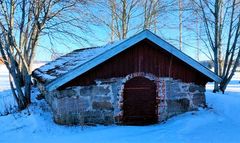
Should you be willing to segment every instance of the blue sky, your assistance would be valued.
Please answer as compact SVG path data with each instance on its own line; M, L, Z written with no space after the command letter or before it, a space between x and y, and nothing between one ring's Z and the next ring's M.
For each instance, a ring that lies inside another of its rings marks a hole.
M108 43L110 38L109 39L108 33L105 28L100 27L93 29L96 36L97 37L91 36L86 36L89 42L90 43L81 42L83 43L72 43L68 41L63 42L68 44L63 44L58 42L54 42L52 46L52 43L51 45L48 38L46 37L41 37L40 41L41 45L44 45L44 47L40 46L38 49L36 57L37 62L38 61L47 61L51 60L51 56L52 54L49 49L51 47L56 51L60 53L65 54L75 49L82 48L84 48L94 46L99 46L104 45ZM179 43L178 42L178 30L174 29L162 29L161 32L162 35L158 35L172 44L178 48ZM183 52L195 59L196 57L196 49L192 47L196 47L196 43L195 40L189 40L185 37L182 42L186 42L188 45L183 44ZM201 53L200 54L200 60L205 60L208 58ZM168 39L177 39L175 40L166 40ZM188 31L187 33L183 33L186 34L190 34ZM129 35L130 36L135 35L133 34Z
M40 61L47 61L51 60L51 56L52 54L49 49L51 48L55 50L56 52L64 54L70 52L75 49L90 47L95 46L99 46L107 44L110 40L109 31L107 27L101 26L91 26L92 32L93 33L82 33L83 37L87 39L89 43L83 42L79 43L75 43L66 39L63 38L63 40L54 42L51 44L49 40L46 36L41 37L40 42L40 46L37 51L37 54L35 60ZM159 27L157 33L158 36L167 41L173 45L178 48L179 47L178 36L179 38L178 25L178 11L177 11L175 12L174 12L169 15L164 15L160 18L159 23ZM182 51L193 58L196 59L196 49L197 45L196 40L196 34L187 29L183 28L183 49ZM205 55L200 52L200 60L206 60L208 59ZM139 32L135 31L128 33L128 37L129 37ZM133 25L142 19L133 20L131 24ZM196 25L187 25L187 26L192 28L196 28ZM189 13L185 15L189 16ZM200 47L205 47L201 45L200 45ZM203 48L200 49L203 50ZM82 31L77 31L80 32Z

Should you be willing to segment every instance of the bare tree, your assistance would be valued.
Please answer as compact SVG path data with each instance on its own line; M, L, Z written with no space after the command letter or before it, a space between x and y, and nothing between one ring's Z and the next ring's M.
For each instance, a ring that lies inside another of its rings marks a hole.
M224 92L229 82L233 76L236 70L238 63L239 63L240 49L238 41L240 40L240 2L237 0L197 0L199 1L194 1L197 6L201 9L201 14L204 25L206 36L208 40L208 46L211 50L213 54L214 68L214 72L218 75L223 79L219 87L218 83L215 83L214 88L214 92L221 90Z
M199 40L199 24L198 17L196 17L196 44L197 42L196 46L197 45L196 49L197 47L196 52L196 58L198 62L200 57L200 53Z
M178 0L179 14L179 49L182 50L182 28L183 20L182 22L183 9L182 0Z
M105 28L109 30L110 40L110 41L119 40L127 38L129 33L131 33L131 35L140 31L143 29L148 29L154 31L156 34L159 28L159 24L162 23L160 14L164 14L167 10L166 10L169 5L173 5L174 1L154 0L108 0L107 3L104 0L100 1L102 0L95 2L94 1L93 8L98 10L97 14L93 12L92 13L93 17L99 22L96 23L101 23Z
M111 23L110 27L111 31L111 42L115 41L114 40L115 34L115 22L117 18L116 11L116 1L114 0L109 0L109 3L111 11Z
M16 100L18 104L19 110L26 108L31 101L30 95L31 85L31 66L34 58L36 54L36 50L40 44L39 39L43 36L48 36L49 38L70 37L73 39L78 40L83 39L78 33L77 35L76 29L80 30L84 29L82 23L81 19L79 14L84 12L81 9L86 2L82 0L69 0L65 1L57 0L6 0L0 2L0 50L4 63L9 71L10 75L10 83L13 95ZM70 29L74 28L75 30Z
M93 18L101 25L109 29L110 33L111 41L118 39L118 40L125 39L130 31L134 29L136 27L137 23L132 28L130 24L134 18L137 18L137 12L138 0L108 0L106 4L106 0L100 0L92 4L94 9L97 9L98 13L91 12L91 8L89 13L92 13Z
M162 0L144 0L140 1L140 6L144 7L143 8L143 22L141 27L144 29L148 29L154 31L152 32L157 33L158 29L158 24L160 24L160 15L166 13L166 10L172 2L169 2L167 3Z
M124 39L126 38L129 31L130 25L129 26L130 21L133 17L134 16L134 12L136 12L136 9L138 2L137 0L131 0L129 1L125 0L121 0L119 1L121 2L117 3L116 10L114 16L115 14L115 23L114 27L116 36L117 34L118 39Z
M154 30L156 33L156 25L157 21L156 23L158 12L158 3L159 5L158 1L154 0L147 0L143 1L144 14L143 29L150 29L152 25L153 27L154 25Z

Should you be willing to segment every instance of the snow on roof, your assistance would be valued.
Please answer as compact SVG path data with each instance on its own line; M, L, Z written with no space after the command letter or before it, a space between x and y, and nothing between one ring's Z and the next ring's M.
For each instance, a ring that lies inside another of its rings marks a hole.
M96 66L130 47L139 42L145 39L147 39L158 45L161 49L162 48L175 56L194 68L214 81L219 82L223 80L211 71L196 61L179 50L170 44L148 30L145 30L134 36L124 40L116 42L112 44L108 44L104 46L92 48L82 49L76 50L49 63L37 69L33 72L33 76L41 82L45 83L46 89L49 91L56 89L62 85L86 72Z
M122 41L118 41L111 44L110 43L104 46L97 47L93 47L81 49L79 49L72 51L72 52L60 57L55 60L48 63L33 71L33 76L40 81L47 84L48 83L76 68L77 67L81 66L84 63L90 60L104 52L110 49Z

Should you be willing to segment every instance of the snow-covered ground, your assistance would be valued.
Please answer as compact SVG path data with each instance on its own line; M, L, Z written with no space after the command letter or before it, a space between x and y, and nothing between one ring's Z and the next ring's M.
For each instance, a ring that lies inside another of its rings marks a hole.
M12 110L16 109L15 106L16 108L16 103L11 95L12 94L10 89L10 86L8 80L9 82L9 75L7 70L5 66L6 65L0 65L0 115L3 114L5 114L11 111Z
M211 92L212 86L211 84L208 85L206 94L207 102L210 108L208 109L199 109L199 111L189 112L172 118L163 123L147 126L119 126L115 125L109 126L63 126L55 124L52 120L50 111L44 100L39 101L34 98L37 94L39 94L37 89L33 89L33 103L28 109L23 111L20 113L11 114L6 116L0 116L0 143L22 142L26 143L31 142L39 143L40 142L62 142L69 143L67 142L94 143L123 143L134 142L153 143L157 142L166 143L240 143L240 85L240 73L237 73L231 82L225 94L214 94ZM0 81L0 96L7 96L8 92L10 94L9 90L3 92L3 86L7 85L1 78ZM0 71L0 78L2 74ZM0 98L1 101L4 98ZM4 106L0 106L0 109Z
M10 89L9 78L9 74L7 69L5 65L1 65L0 63L0 115L5 114L9 114L7 113L12 112L16 110L16 105L17 105L12 95L12 93ZM43 65L45 63L43 62L38 62L33 65L33 69L35 69Z
M10 86L8 80L9 82L9 78L8 78L9 76L8 71L5 65L1 65L0 63L0 91L7 90L5 89L10 89ZM43 65L44 64L46 63L44 62L38 62L34 64L32 68L33 70ZM1 96L1 92L0 94Z
M5 89L9 89L8 74L8 72L5 66L6 65L1 65L0 63L0 91L4 90Z

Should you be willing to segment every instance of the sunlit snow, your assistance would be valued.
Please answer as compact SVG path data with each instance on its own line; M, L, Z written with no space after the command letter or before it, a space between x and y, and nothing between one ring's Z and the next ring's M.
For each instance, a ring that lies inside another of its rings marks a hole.
M231 82L224 95L220 93L214 94L211 92L213 85L208 83L207 88L206 97L209 108L205 109L199 109L199 111L189 112L172 118L163 123L147 126L116 126L118 125L104 126L100 125L96 126L63 126L55 124L52 119L52 115L44 99L40 101L35 99L36 95L39 94L38 90L35 88L32 89L33 96L32 98L33 102L29 108L19 113L11 114L4 116L0 116L0 143L12 143L19 142L27 143L29 142L34 143L38 143L42 142L46 143L50 142L67 143L71 142L90 143L127 143L131 142L136 143L185 143L236 143L240 142L240 82L240 73L237 73ZM7 81L8 75L6 71L0 68L0 112L4 110L6 105L13 105L14 101L12 98Z

